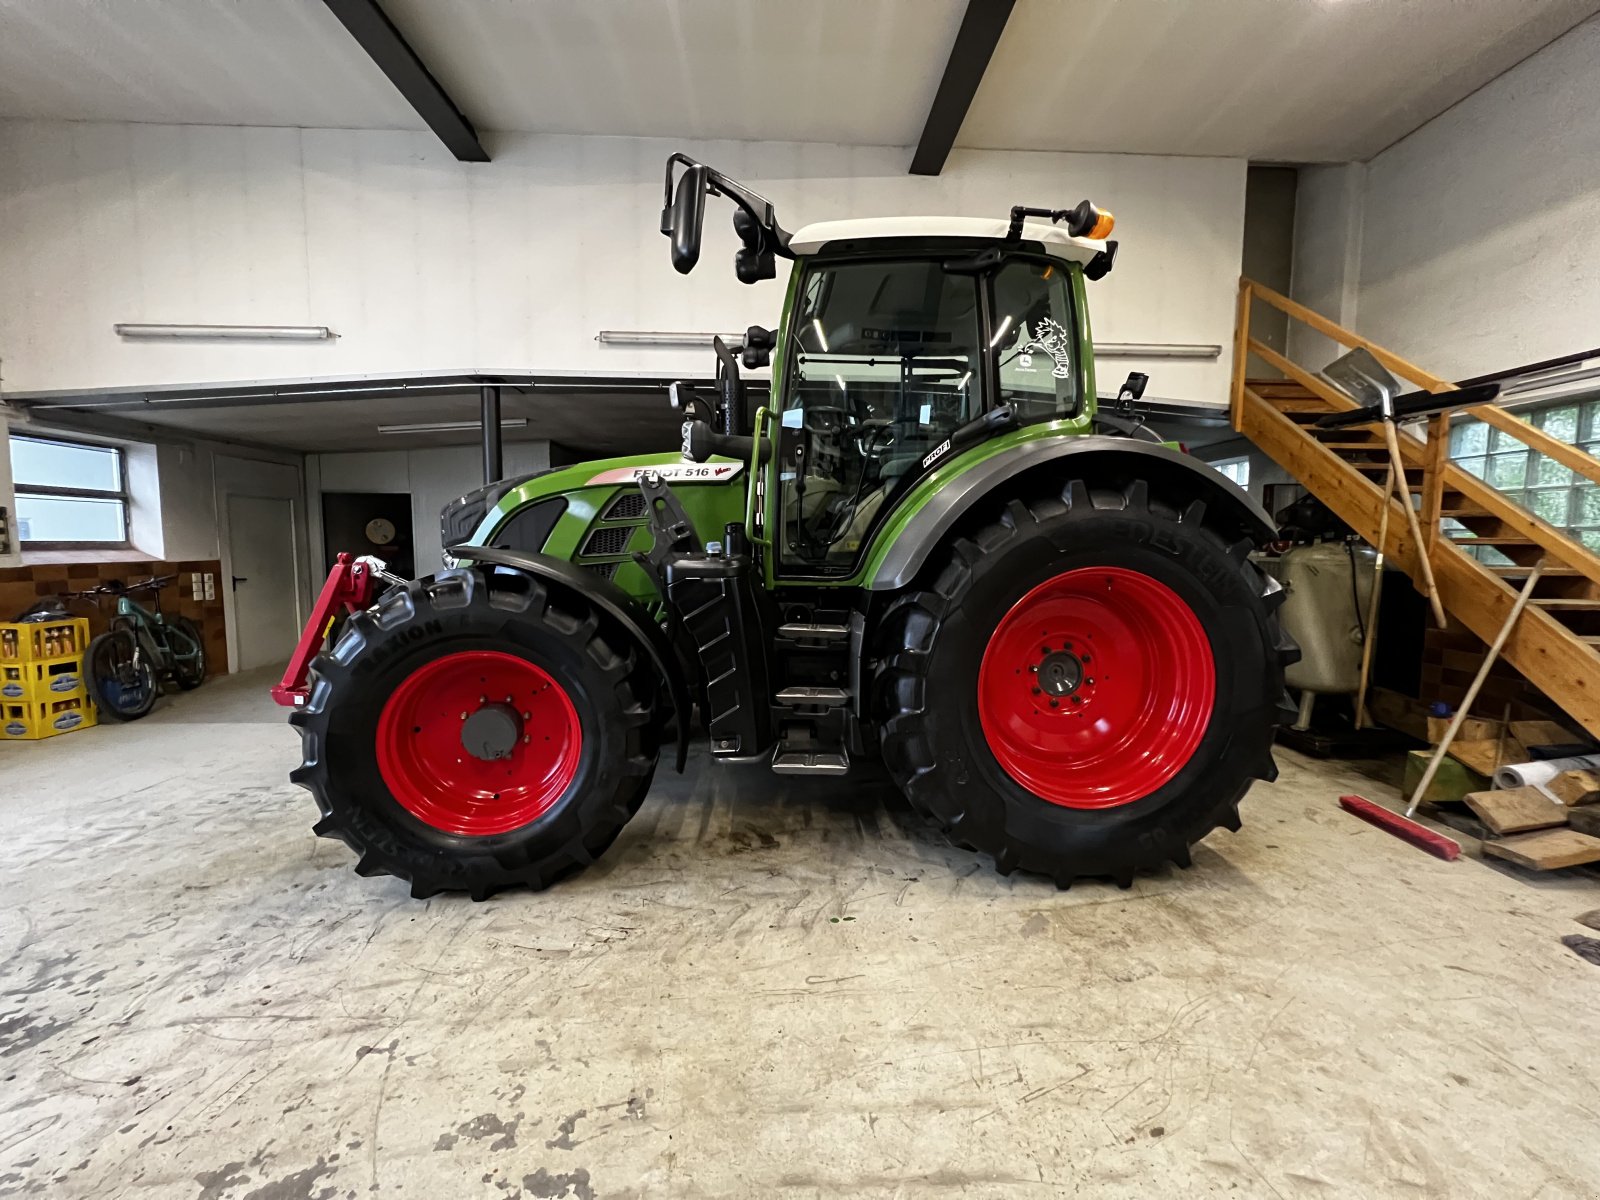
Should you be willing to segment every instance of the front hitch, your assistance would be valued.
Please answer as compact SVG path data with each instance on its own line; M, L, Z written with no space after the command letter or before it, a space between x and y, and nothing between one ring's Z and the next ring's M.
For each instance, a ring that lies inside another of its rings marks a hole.
M384 561L373 556L353 557L350 553L340 552L329 574L280 683L270 690L275 703L287 707L301 707L307 702L309 694L308 676L311 663L320 652L338 617L370 607L380 581L391 585L405 582L389 572Z

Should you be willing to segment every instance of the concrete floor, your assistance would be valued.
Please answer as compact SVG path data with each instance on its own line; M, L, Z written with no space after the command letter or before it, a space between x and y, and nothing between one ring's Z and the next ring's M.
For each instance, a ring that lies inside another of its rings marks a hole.
M986 863L945 846L880 782L808 784L695 760L683 780L667 774L600 867L545 894L413 902L394 880L356 878L344 847L311 837L312 801L285 781L298 745L255 676L170 699L148 720L0 751L0 1195L330 1200L366 1197L896 1196L1589 1197L1600 1195L1600 971L1558 944L1577 913L1600 905L1594 874L1535 880L1470 861L1444 865L1336 811L1334 796L1372 783L1283 752L1284 778L1246 801L1244 833L1208 838L1190 871L1143 880L1132 890L995 877Z

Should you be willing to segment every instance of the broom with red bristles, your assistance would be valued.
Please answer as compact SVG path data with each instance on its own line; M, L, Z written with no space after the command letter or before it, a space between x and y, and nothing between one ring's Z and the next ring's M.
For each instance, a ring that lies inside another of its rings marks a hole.
M1405 813L1401 814L1358 795L1342 795L1338 801L1345 810L1442 860L1453 861L1460 856L1460 843L1412 819L1509 635L1529 600L1543 570L1542 558L1532 569L1506 619L1498 632L1454 717L1445 732L1412 796Z

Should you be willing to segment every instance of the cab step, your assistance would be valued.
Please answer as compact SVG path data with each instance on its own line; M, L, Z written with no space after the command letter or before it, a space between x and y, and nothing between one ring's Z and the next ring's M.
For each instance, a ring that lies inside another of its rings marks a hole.
M787 641L798 642L835 642L848 640L851 631L847 625L839 624L800 622L791 622L779 626L777 632L779 637Z
M850 766L848 755L842 750L802 750L786 749L781 746L775 751L771 764L774 773L792 775L842 776L849 772Z
M836 708L850 703L851 695L847 689L834 687L812 686L792 686L780 690L775 697L775 702L780 705L789 707Z

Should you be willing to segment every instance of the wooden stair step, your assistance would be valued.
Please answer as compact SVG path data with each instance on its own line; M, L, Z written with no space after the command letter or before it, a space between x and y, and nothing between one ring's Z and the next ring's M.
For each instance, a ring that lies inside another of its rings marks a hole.
M1498 515L1487 510L1471 506L1463 506L1452 508L1441 508L1441 517L1453 518L1458 520L1467 519L1484 519L1489 518L1500 519Z
M1531 605L1554 610L1591 611L1600 611L1600 599L1574 598L1554 597L1556 598L1535 598L1528 601Z
M1533 539L1524 537L1491 535L1483 536L1474 535L1466 536L1457 536L1454 531L1449 531L1447 535L1451 541L1458 545L1467 546L1531 546L1541 544Z
M1523 577L1531 573L1533 569L1532 565L1504 565L1486 566L1487 570L1503 577ZM1542 578L1580 576L1584 573L1575 567L1559 565L1551 565L1545 567L1542 573Z
M1387 453L1387 448L1383 441L1377 439L1365 442L1340 442L1324 441L1319 443L1325 448L1333 450L1366 450ZM1318 431L1333 434L1344 432L1338 430Z

